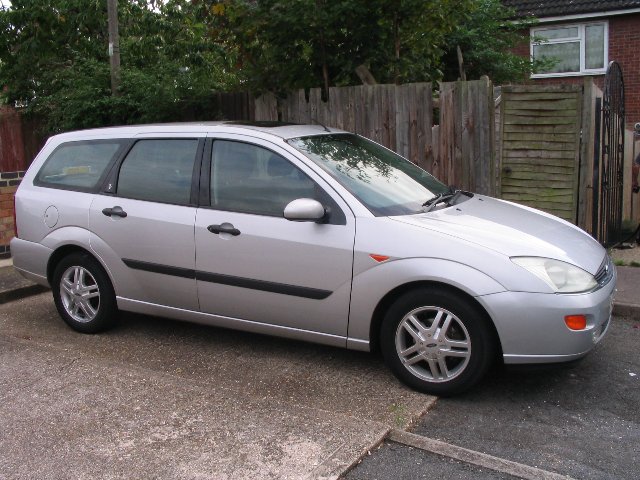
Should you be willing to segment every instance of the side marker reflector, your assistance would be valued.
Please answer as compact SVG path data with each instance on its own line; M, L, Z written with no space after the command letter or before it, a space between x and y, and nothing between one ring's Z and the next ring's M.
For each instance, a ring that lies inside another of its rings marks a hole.
M388 256L376 254L370 254L369 256L374 260L379 263L381 263L387 261L390 257Z

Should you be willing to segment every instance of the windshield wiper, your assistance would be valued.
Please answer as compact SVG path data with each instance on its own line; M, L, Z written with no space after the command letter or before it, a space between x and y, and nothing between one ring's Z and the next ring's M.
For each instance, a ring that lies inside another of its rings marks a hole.
M450 205L454 204L457 199L460 195L465 195L471 197L473 194L455 188L454 186L450 186L448 191L440 193L431 198L423 203L424 211L429 212L439 204L445 202L449 202Z

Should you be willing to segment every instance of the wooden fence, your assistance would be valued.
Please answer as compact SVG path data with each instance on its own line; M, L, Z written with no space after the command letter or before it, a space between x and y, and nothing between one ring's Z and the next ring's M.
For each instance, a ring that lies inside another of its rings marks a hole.
M541 209L575 223L577 218L579 174L582 96L582 87L571 85L527 86L506 86L502 88L501 111L501 146L500 151L501 163L499 195L503 198Z
M321 98L321 89L311 89L307 98L304 89L294 92L285 98L277 98L269 93L255 99L255 120L278 120L299 123L316 123L361 134L395 151L440 178L443 182L480 193L491 194L495 192L493 169L494 148L493 89L490 81L485 78L478 81L444 83L440 84L439 101L434 103L431 83L417 83L401 85L379 85L329 88L327 102ZM434 106L438 106L439 124L434 126Z
M494 160L495 156L495 114L492 83L484 76L483 79L476 81L440 83L439 125L433 128L434 137L438 139L438 147L432 168L428 168L433 174L447 182L467 190L490 195L496 195Z
M14 172L26 170L28 164L27 157L25 153L25 144L23 132L23 124L21 116L13 109L3 106L0 110L0 172Z
M568 86L503 86L499 100L494 104L494 87L486 77L477 81L441 83L435 92L431 83L342 87L329 88L327 101L321 99L321 89L299 90L282 99L270 94L255 98L250 93L214 94L208 109L210 119L288 121L298 123L317 123L358 133L380 143L413 161L446 183L480 193L497 196L538 207L588 228L591 209L592 122L590 115L595 91L592 81L585 81L584 87ZM33 133L40 129L6 108L0 115L1 172L25 169L44 141ZM187 110L175 120L193 120ZM625 203L625 219L631 208Z

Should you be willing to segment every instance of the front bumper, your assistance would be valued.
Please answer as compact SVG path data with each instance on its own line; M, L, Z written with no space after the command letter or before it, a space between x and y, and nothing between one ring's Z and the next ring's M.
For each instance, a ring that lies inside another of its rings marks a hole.
M615 274L607 284L595 291L582 294L550 294L519 292L503 292L477 297L478 301L483 305L493 320L499 336L505 364L552 363L570 361L583 357L604 337L610 322L616 282L617 278ZM564 321L565 315L581 315L585 315L587 319L587 328L579 331L569 330Z

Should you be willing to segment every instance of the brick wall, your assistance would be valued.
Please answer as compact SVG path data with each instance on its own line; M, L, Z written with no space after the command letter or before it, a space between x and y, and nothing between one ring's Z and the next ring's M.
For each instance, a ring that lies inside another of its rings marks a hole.
M627 125L631 126L640 120L640 14L633 14L629 15L609 17L609 60L618 62L622 69L625 87L625 104ZM569 76L556 78L534 79L530 81L538 84L583 84L583 76ZM528 41L514 49L514 53L528 57L530 53ZM593 80L598 87L603 88L604 82L604 75L595 75ZM528 38L529 32L523 32ZM577 21L567 23L579 23Z
M621 65L624 78L625 90L625 104L627 124L633 124L640 121L640 14L610 18L609 23L609 59L617 61Z
M19 171L15 172L4 172L0 173L0 258L5 257L9 255L9 243L14 235L14 195L21 180L24 175L25 171Z

